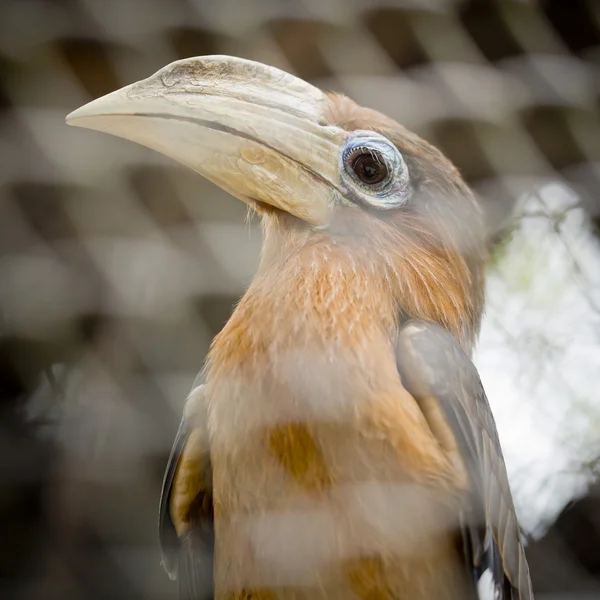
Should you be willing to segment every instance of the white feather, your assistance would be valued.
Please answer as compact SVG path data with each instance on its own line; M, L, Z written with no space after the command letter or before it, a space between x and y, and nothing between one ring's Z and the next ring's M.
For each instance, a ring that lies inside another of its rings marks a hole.
M499 595L492 573L488 568L481 576L478 581L477 586L478 596L479 600L499 600Z

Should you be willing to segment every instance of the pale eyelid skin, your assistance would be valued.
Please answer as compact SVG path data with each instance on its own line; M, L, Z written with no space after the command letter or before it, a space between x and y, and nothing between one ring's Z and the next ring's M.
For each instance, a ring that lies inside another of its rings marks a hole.
M406 204L411 194L410 176L408 167L403 157L394 144L382 135L369 131L357 130L348 135L344 143L339 159L339 165L342 182L349 196L355 198L361 204L380 209L391 209L398 208ZM388 175L385 180L378 184L370 185L360 181L352 171L349 161L354 152L361 149L375 153L384 160L388 170Z

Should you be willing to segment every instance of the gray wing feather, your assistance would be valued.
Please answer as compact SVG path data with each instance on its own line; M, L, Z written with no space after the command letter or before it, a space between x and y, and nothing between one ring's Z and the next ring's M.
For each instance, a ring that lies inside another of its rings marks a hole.
M475 586L486 571L490 571L495 587L495 599L533 600L533 593L527 564L494 418L477 372L469 357L465 354L454 336L440 326L429 322L411 321L403 326L399 334L397 354L399 370L404 384L418 402L423 393L437 399L457 442L470 482L471 490L466 499L462 516L464 548Z
M191 529L185 536L179 536L170 513L170 502L178 465L184 453L190 433L199 427L205 428L204 399L202 388L198 386L193 391L188 399L184 412L169 458L163 480L159 505L159 541L162 554L162 564L171 578L177 580L180 600L212 600L214 596L213 567L214 557L214 531L212 509L212 476L207 448L206 457L207 467L202 478L205 486L190 508L193 513L190 517Z
M159 540L162 556L162 565L173 580L177 578L178 557L181 543L170 515L169 508L172 487L176 471L187 437L187 428L184 416L181 421L172 447L163 479L159 505Z

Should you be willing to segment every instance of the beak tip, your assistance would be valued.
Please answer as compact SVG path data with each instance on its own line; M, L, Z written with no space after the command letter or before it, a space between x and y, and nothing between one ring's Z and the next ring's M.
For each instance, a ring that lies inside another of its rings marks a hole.
M70 113L65 117L65 121L67 125L73 126L77 126L76 122L77 118L77 114L78 110L75 110Z
M65 120L68 125L80 127L87 127L90 119L94 119L117 112L121 112L122 104L121 90L117 90L117 92L113 92L84 104L67 115Z
M98 115L97 111L91 110L89 105L93 103L88 103L78 108L71 112L65 117L65 121L67 125L79 127L85 127L85 118L88 117L97 116Z

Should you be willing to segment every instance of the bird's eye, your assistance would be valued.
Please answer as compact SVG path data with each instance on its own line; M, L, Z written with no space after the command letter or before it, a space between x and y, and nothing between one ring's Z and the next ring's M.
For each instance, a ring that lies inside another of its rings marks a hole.
M366 131L356 131L349 134L342 151L341 158L341 166L342 180L347 192L347 198L352 202L368 205L378 208L393 208L401 206L406 203L410 194L410 182L408 169L403 157L394 144L381 135Z
M368 185L373 185L381 183L388 175L388 168L384 158L379 151L366 148L359 148L352 152L348 159L350 167L358 179L362 182Z

